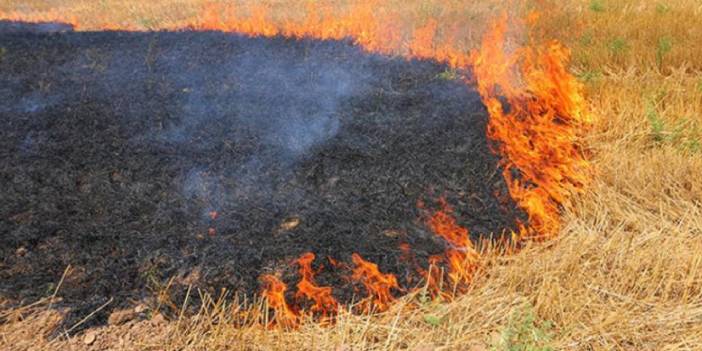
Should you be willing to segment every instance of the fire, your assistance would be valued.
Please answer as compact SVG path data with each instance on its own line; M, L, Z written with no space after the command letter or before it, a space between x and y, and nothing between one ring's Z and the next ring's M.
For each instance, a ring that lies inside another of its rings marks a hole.
M262 295L266 300L268 304L275 312L276 321L282 325L291 326L295 326L298 321L298 315L288 304L285 297L285 293L287 290L287 285L275 276L266 274L261 277L261 279L265 285Z
M551 238L559 233L561 207L567 206L572 195L583 190L590 176L589 165L580 143L583 132L592 121L587 111L580 84L568 71L569 51L557 42L525 47L508 52L505 46L509 18L503 15L485 36L479 49L469 53L459 44L462 35L458 25L446 24L430 17L415 29L394 9L387 7L382 0L350 1L343 13L323 4L308 2L303 14L293 19L273 17L269 5L259 2L247 7L221 3L207 4L197 17L181 22L163 25L160 29L175 30L186 28L197 30L218 30L256 36L269 36L307 37L319 39L349 39L366 50L382 54L402 55L408 58L428 58L444 62L461 72L471 71L474 77L465 77L466 84L475 84L490 115L486 132L493 144L493 149L501 158L501 165L511 198L527 214L528 222L518 224L518 230L513 235L513 241ZM430 258L431 266L423 274L432 290L438 294L444 276L438 264L445 264L450 282L455 286L469 283L479 265L479 255L470 239L469 231L458 224L448 203L442 197L439 201L440 209L425 218L425 224L451 246L443 255ZM394 299L391 291L400 289L396 276L381 272L376 264L365 260L358 254L352 254L352 260L355 266L351 278L365 286L367 297L361 302L365 311L386 310ZM332 288L316 286L311 265L315 258L314 253L307 253L298 259L300 280L297 286L296 298L311 300L310 313L326 316L337 313L339 305L332 295ZM297 325L301 313L288 304L285 297L287 286L274 275L265 275L261 278L265 286L262 294L276 314L277 323L284 325ZM0 12L0 18L23 21L58 21L71 24L77 29L83 27L77 18L54 11L25 14ZM135 30L136 25L107 23L101 29ZM329 257L330 264L337 269L344 265ZM530 15L527 22L534 22L537 17ZM212 211L210 218L215 221L217 213Z
M479 255L470 239L469 231L465 228L457 224L456 218L453 215L453 209L443 196L439 200L440 209L437 211L426 220L427 225L435 234L440 236L447 241L450 247L445 254L445 259L448 266L448 275L455 287L469 283L479 263ZM438 273L434 267L431 272L426 273L429 287L436 291L435 285L441 280L434 275ZM441 260L439 257L433 257L432 260L434 264ZM424 207L420 202L420 207Z
M391 274L385 274L379 271L377 264L364 260L359 254L353 253L352 260L357 267L353 270L352 279L363 284L369 296L360 302L363 310L367 312L374 310L381 311L387 310L394 297L391 292L392 289L399 289L399 285L395 276Z
M581 86L573 75L568 72L569 50L556 42L534 47L530 45L508 54L505 47L505 37L507 29L507 15L503 17L484 38L480 50L470 53L478 89L490 116L487 133L496 144L495 151L500 155L503 172L511 196L528 216L528 225L522 223L515 239L544 239L556 236L560 228L560 207L567 205L571 195L582 191L590 176L589 164L580 144L581 134L592 121L586 109ZM504 97L508 103L503 104L499 97Z
M332 295L332 287L320 287L315 284L314 279L314 272L311 265L315 258L314 254L310 252L304 254L296 261L299 266L300 281L297 285L298 291L295 296L298 298L305 298L315 302L311 308L311 312L320 314L325 317L336 314L338 307L338 303Z

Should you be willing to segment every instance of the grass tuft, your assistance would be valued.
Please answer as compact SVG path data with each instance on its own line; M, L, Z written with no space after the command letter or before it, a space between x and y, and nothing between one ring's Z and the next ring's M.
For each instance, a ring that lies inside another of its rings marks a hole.
M549 321L538 321L531 305L515 311L512 315L507 326L501 333L497 345L493 345L492 350L497 351L554 351L552 344L553 324Z
M671 38L666 36L667 37L661 37L658 42L656 49L656 62L659 69L662 69L663 65L663 61L665 57L672 49L673 45L673 41Z
M601 13L605 11L605 6L603 1L601 0L591 0L589 5L589 9L594 12L599 13Z

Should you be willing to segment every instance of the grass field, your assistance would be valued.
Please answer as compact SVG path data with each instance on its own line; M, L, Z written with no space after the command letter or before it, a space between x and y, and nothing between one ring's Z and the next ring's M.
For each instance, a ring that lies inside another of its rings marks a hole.
M154 320L133 326L104 327L94 331L98 338L90 347L102 346L114 349L203 349L437 350L702 350L702 152L702 3L698 0L596 0L536 1L506 5L500 0L443 0L408 1L390 0L377 10L378 19L389 8L401 15L403 32L423 26L430 17L438 21L440 30L456 24L461 47L466 51L477 47L488 22L506 9L516 18L524 18L533 10L540 12L536 24L520 33L536 40L556 39L572 50L571 70L585 86L588 106L596 121L586 140L596 175L586 190L562 216L561 231L555 240L530 245L513 256L488 255L486 269L475 278L469 291L452 301L428 301L412 294L384 313L372 316L342 314L332 327L307 322L295 330L232 327L237 317L230 302L211 305L196 316L167 321ZM81 30L115 27L147 29L183 27L202 12L202 0L155 1L7 0L0 2L0 13L31 19L73 17ZM0 349L62 349L69 346L86 347L83 334L49 340L48 336L60 319L60 313L48 308L48 300L26 308L0 311L7 321L0 326ZM303 1L270 1L275 20L283 21L303 10ZM342 12L348 2L333 2L332 11ZM234 1L246 8L247 1Z

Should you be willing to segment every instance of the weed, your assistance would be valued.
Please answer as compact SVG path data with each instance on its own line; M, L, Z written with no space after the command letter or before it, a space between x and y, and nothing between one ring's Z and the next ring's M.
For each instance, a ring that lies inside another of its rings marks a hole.
M702 93L702 78L700 78L697 84L697 90Z
M702 143L701 143L699 138L697 139L693 139L685 142L683 146L688 152L696 154L701 152L702 150Z
M440 326L439 325L442 323L443 319L434 315L425 315L424 317L424 321L428 324L434 327Z
M0 63L3 60L4 56L5 55L7 51L4 47L0 47ZM702 80L701 83L702 85Z
M653 139L656 143L661 143L666 141L666 127L665 123L661 118L652 103L649 102L646 107L646 117L649 123L651 130L650 134Z
M684 118L679 121L673 126L668 125L656 110L652 102L648 102L645 114L650 126L650 134L651 138L657 145L668 144L682 151L693 153L697 153L702 151L702 133L699 125L690 119Z
M148 30L155 30L159 28L159 21L155 19L151 18L140 18L139 21L140 26Z
M501 333L499 343L490 348L494 351L551 351L555 349L549 344L552 342L553 326L550 321L538 321L531 307L532 306L528 306L517 311L511 316L507 326Z
M577 76L582 82L587 83L593 83L599 81L602 77L602 73L598 70L587 70L578 74Z
M616 38L610 42L609 47L610 51L615 55L618 55L624 53L628 48L628 44L625 39L621 38Z
M659 39L656 50L656 62L660 70L662 68L663 60L666 54L668 54L672 49L673 42L671 38L666 36Z
M579 39L580 44L584 46L588 46L592 45L593 41L593 35L592 31L589 31L588 29L588 31L581 35L581 36Z
M601 13L605 11L605 7L603 1L601 0L591 0L589 7L589 8L591 11Z
M670 6L666 4L662 3L658 3L656 6L656 12L659 14L664 14L669 12L670 10Z
M459 75L457 71L453 69L448 69L436 75L436 78L444 80L455 80L459 78Z

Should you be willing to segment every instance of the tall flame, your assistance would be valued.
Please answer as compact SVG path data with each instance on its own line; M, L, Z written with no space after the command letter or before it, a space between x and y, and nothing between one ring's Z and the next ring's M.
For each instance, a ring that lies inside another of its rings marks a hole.
M506 14L483 39L480 50L472 52L471 59L478 89L490 116L487 131L488 136L496 143L496 151L500 155L503 172L511 196L528 216L528 224L521 223L519 233L515 233L516 239L545 239L557 235L560 228L560 211L562 206L567 205L571 195L582 191L590 176L589 165L580 145L581 134L592 121L586 110L581 85L567 70L566 66L569 60L569 50L556 42L536 47L525 47L508 54L504 45L507 28ZM505 98L508 103L502 104L501 97Z

